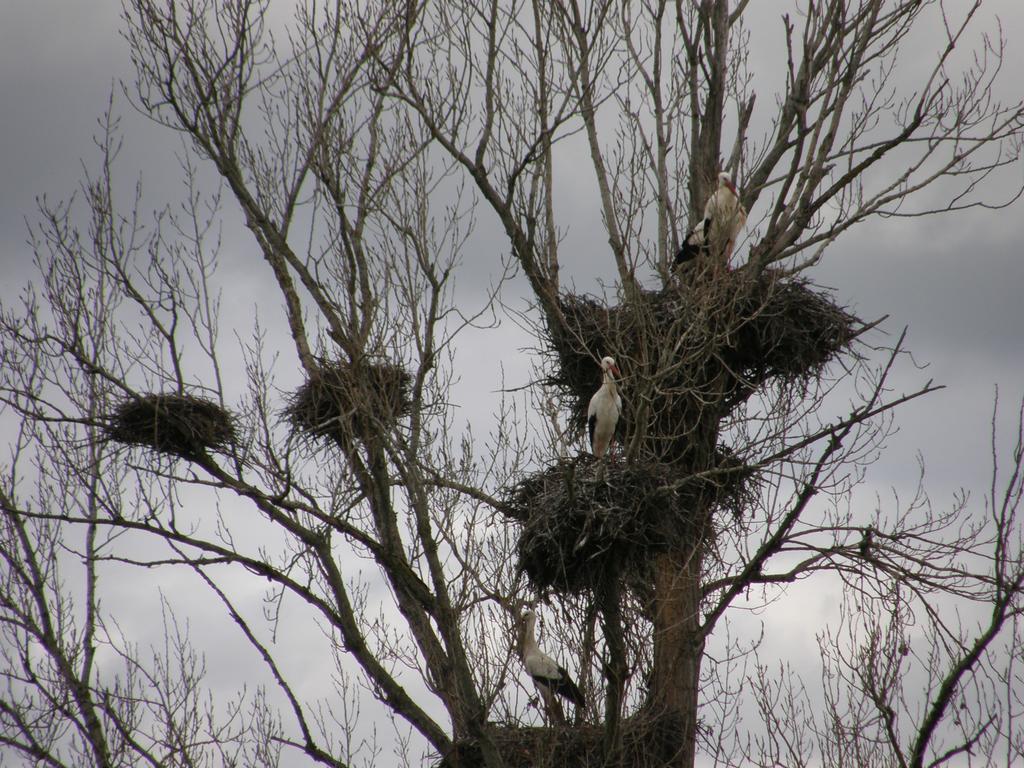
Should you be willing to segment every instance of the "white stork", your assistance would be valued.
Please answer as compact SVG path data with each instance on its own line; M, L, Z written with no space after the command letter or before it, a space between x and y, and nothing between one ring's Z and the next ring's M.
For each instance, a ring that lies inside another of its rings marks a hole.
M677 264L690 260L702 253L708 253L714 246L715 252L721 254L726 265L731 257L737 236L746 223L747 213L739 198L737 190L727 171L718 174L718 187L706 202L703 219L689 232L675 258Z
M599 459L606 454L614 438L616 425L622 410L622 402L617 390L615 377L621 374L613 358L605 356L601 361L603 376L602 385L590 400L588 408L588 429L592 453Z
M554 718L565 720L554 694L560 695L578 707L586 705L583 694L564 668L539 648L535 636L536 613L529 609L523 615L523 622L521 642L521 657L525 668L540 690L548 710Z
M735 245L736 238L746 223L747 213L739 198L737 190L729 174L724 172L718 174L718 187L705 206L704 219L704 233L709 244L722 252L724 262L728 263Z

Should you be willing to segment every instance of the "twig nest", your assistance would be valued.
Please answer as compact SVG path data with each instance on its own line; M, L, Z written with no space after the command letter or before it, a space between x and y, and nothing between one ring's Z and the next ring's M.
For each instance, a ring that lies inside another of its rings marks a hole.
M546 383L556 389L571 412L573 424L584 425L589 400L601 382L597 361L603 355L613 355L626 378L623 395L628 407L631 389L647 387L646 397L658 405L645 431L656 442L651 453L663 461L681 460L675 438L697 427L710 407L718 418L769 380L788 385L807 381L862 332L864 325L805 279L780 278L769 271L756 278L748 270L710 274L691 284L678 284L659 291L642 291L634 301L611 307L589 296L565 295L558 300L562 320L547 329L547 345L553 356Z
M817 290L806 279L777 280L769 274L756 281L748 279L737 306L737 331L725 350L726 363L757 384L774 378L790 382L812 378L835 356L850 345L863 329L863 323L838 305L824 292Z
M321 361L320 369L294 393L283 414L300 434L313 438L326 438L347 445L354 439L365 440L383 430L390 430L410 409L410 375L403 367L387 362L372 362L364 360L356 363Z
M600 766L604 765L603 728L599 726L587 725L583 726L525 727L505 726L492 726L489 734L502 757L504 765L508 768L534 768L538 766L557 766L569 768L573 766ZM483 753L478 743L467 740L454 743L451 751L437 764L435 768L461 768L465 766L484 766Z
M643 573L654 553L699 542L710 530L706 504L699 503L697 486L668 466L654 464L639 466L613 460L605 464L586 453L573 458L563 459L520 482L511 490L508 513L523 524L518 543L519 565L537 589L568 593L602 589L608 580L632 573Z
M606 765L605 731L602 725L558 726L550 727L500 725L488 725L489 735L508 768L534 768L538 766L558 766L566 768L584 768ZM622 721L622 741L615 765L626 767L644 768L671 764L672 757L678 753L682 724L668 713L655 716L644 709ZM483 756L478 744L472 741L455 742L451 752L437 764L437 768L483 765Z
M110 416L106 432L109 439L128 445L140 445L191 460L200 457L205 451L223 449L235 442L236 434L231 415L217 403L210 400L189 395L156 393L143 395L127 399L118 405Z

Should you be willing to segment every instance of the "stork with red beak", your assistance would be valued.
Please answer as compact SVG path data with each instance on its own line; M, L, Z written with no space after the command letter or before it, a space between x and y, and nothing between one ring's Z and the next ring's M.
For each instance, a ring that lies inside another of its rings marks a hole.
M586 705L583 694L564 668L539 648L535 635L536 614L531 609L524 613L522 618L520 651L524 666L540 691L550 718L564 723L564 715L558 702L553 695L558 694L579 707Z
M734 249L736 239L746 222L748 214L739 199L737 190L729 174L721 171L718 176L718 187L706 202L703 219L689 232L675 258L676 265L690 260L701 254L713 253L720 256L727 265Z
M616 426L622 409L622 402L617 390L616 377L621 374L614 359L606 356L601 361L603 381L601 386L591 398L588 409L588 429L592 453L599 458L605 455L614 439Z

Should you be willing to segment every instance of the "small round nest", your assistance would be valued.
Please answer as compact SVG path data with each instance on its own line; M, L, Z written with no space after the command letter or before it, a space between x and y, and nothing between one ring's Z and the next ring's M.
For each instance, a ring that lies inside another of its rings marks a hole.
M300 434L314 438L327 438L344 445L355 439L365 440L383 429L390 429L404 416L409 414L411 377L403 367L386 362L380 363L363 360L356 363L320 361L320 368L292 396L284 411L285 416Z
M800 383L818 374L826 363L849 346L865 326L808 281L796 278L782 279L768 271L756 279L747 269L717 275L692 285L676 284L659 291L643 291L631 302L611 307L590 296L564 295L559 300L561 320L546 328L546 344L553 356L545 383L557 389L577 424L585 424L588 402L600 383L599 359L605 355L614 356L628 381L644 383L671 412L650 427L652 436L673 437L671 431L694 428L708 407L726 411L770 380L786 384Z
M217 403L210 400L189 395L156 393L136 396L125 400L116 407L110 416L106 432L109 439L128 445L140 445L188 459L200 458L207 450L223 449L236 441L236 434L231 415Z
M587 453L561 460L519 482L510 491L506 513L523 524L518 543L519 566L538 591L552 590L564 594L603 589L610 579L645 573L655 553L693 546L711 534L710 515L716 503L731 507L743 504L744 490L753 473L734 458L732 467L725 463L720 470L698 478L682 477L677 469L659 464L638 465L612 461L605 464Z

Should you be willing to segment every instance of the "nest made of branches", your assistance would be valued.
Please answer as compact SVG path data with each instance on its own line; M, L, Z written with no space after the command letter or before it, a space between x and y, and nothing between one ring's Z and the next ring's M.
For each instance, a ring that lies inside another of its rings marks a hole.
M366 440L379 432L392 429L400 419L410 413L410 398L411 376L402 366L387 362L373 362L365 360L354 363L322 360L318 369L292 396L284 411L284 415L300 435L312 438L326 438L347 446L353 439Z
M777 279L767 272L761 279L747 281L748 289L738 297L736 332L724 349L725 362L745 378L758 383L773 379L789 382L804 380L817 376L826 364L849 345L865 329L862 322L805 279Z
M591 725L544 727L525 727L506 725L492 725L487 729L507 768L603 768L609 764L605 748L605 731L603 726ZM679 747L681 725L666 715L656 718L645 712L641 712L621 722L621 747L613 764L625 768L653 768L671 764L672 758ZM455 743L451 752L440 761L437 768L474 768L485 765L479 745L471 741Z
M200 458L206 451L223 449L236 442L236 432L231 414L219 404L205 398L174 393L153 393L128 398L119 404L109 416L106 432L109 439L125 444L142 446L188 459Z
M546 328L546 344L552 355L546 383L557 390L572 413L576 424L584 424L590 398L601 382L597 361L606 354L615 357L627 381L651 381L670 412L668 422L655 426L658 433L681 424L691 429L708 407L726 410L770 380L792 385L819 375L823 366L851 344L865 325L804 278L781 278L769 271L756 278L748 269L716 274L694 284L676 284L659 291L641 291L634 300L611 307L592 297L568 294L559 298L560 320Z
M526 477L510 490L506 513L523 524L518 543L519 566L537 590L571 593L603 589L610 579L645 575L655 554L694 547L711 534L711 513L718 502L737 511L745 504L754 473L731 457L721 468L698 477L685 477L675 468L658 464L635 464L612 460L606 463L587 453L573 458L563 458L539 472Z

